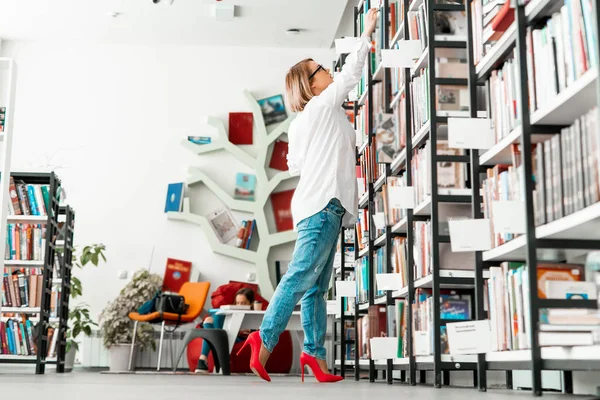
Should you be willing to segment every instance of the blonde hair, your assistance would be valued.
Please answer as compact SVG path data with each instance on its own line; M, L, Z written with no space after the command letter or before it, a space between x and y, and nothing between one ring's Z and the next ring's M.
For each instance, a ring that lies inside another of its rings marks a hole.
M288 105L293 112L298 112L303 111L305 106L312 98L314 96L310 87L309 79L308 79L311 73L309 69L309 63L312 59L308 58L303 60L291 67L286 76L286 96Z

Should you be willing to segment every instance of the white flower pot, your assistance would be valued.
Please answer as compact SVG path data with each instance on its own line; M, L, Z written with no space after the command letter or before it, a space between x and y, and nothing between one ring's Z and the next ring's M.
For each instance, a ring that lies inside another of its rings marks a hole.
M73 346L72 346L65 356L65 372L71 372L73 369L74 364L77 352L77 349Z
M114 345L109 348L109 368L111 372L124 372L129 371L129 357L131 346L130 344L117 344L119 345ZM135 353L137 346L135 346L134 351L133 358L135 361Z

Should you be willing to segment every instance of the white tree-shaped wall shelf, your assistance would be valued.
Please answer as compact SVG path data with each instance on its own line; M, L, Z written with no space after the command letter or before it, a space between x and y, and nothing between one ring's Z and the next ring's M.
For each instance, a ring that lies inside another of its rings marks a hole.
M217 132L217 138L213 138L212 143L204 145L195 144L185 139L181 141L182 146L199 156L216 151L225 151L256 171L257 185L254 201L236 200L200 169L196 167L189 167L186 185L191 186L203 183L210 190L230 209L254 214L259 235L259 242L256 251L243 249L220 242L210 225L208 218L191 212L189 198L184 199L182 212L168 212L168 220L183 221L198 225L202 228L214 252L250 263L255 264L257 277L262 296L270 299L275 290L270 278L268 259L269 253L273 247L296 241L296 233L292 231L270 233L265 212L265 206L271 195L282 182L292 178L288 171L280 171L269 180L267 173L266 164L269 146L286 132L294 117L290 117L275 128L272 132L268 133L260 107L257 101L248 91L243 91L253 114L254 126L254 137L257 150L257 158L253 157L246 152L230 142L224 124L219 118L207 117L207 123L215 128Z

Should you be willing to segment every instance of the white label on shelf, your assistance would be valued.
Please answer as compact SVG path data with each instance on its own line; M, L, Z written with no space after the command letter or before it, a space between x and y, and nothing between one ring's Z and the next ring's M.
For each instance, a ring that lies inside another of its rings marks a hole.
M415 192L414 187L410 186L409 187L395 186L388 186L388 197L390 208L403 209L412 209L416 206L415 201Z
M450 234L452 252L461 252L484 251L492 249L490 221L489 219L471 219L469 220L452 220L448 221Z
M403 40L398 42L398 49L388 50L381 50L382 58L382 65L386 68L410 68L414 67L416 61L418 60L422 53L421 44L419 40Z
M385 229L386 225L385 218L385 214L382 212L378 212L380 213L375 213L373 216L373 220L376 228L378 229L376 230L381 230Z
M474 118L448 118L448 133L449 147L453 148L472 149L490 149L494 144L494 134L491 125L490 119Z
M346 38L335 39L336 55L351 53L355 48L360 39L353 37L344 37Z
M398 337L379 337L370 339L371 353L371 360L380 360L393 359L397 358L398 344Z
M386 274L376 274L377 289L384 291L394 291L403 289L402 275L398 273L388 273Z
M472 321L453 323L447 323L447 330L450 354L454 355L465 354L476 354L492 352L492 342L491 327L489 319L482 321Z
M494 229L495 233L499 234L508 233L522 234L526 233L526 221L525 206L524 202L507 200L492 201L492 213Z
M430 338L429 331L415 331L415 337L414 335L415 345L415 355L430 355L431 351Z
M356 297L356 282L354 281L336 281L336 293L337 297Z

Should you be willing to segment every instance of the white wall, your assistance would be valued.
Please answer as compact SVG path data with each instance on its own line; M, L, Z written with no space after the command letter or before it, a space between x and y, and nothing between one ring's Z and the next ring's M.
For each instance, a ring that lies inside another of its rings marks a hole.
M199 272L202 280L211 281L213 289L230 280L245 280L253 265L213 254L199 227L167 220L163 212L167 183L185 181L189 164L204 166L211 177L233 193L235 173L247 170L227 155L209 155L200 159L186 152L179 144L187 135L210 135L200 121L202 115L214 115L227 120L228 111L248 111L241 89L247 88L258 98L283 93L285 72L293 64L308 55L327 66L335 56L329 51L320 49L214 48L175 46L140 47L78 43L59 43L5 42L2 55L15 58L19 69L12 170L50 168L58 172L68 195L68 201L76 210L76 244L82 245L99 242L106 243L108 263L97 269L90 268L77 274L82 277L85 292L83 300L90 304L95 317L126 283L117 279L118 270L132 271L148 267L153 247L152 271L162 275L167 256L189 260L194 263L194 280ZM202 212L208 213L219 206L219 201L204 188L196 193Z

